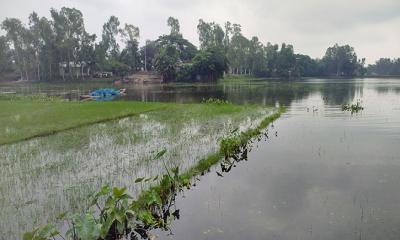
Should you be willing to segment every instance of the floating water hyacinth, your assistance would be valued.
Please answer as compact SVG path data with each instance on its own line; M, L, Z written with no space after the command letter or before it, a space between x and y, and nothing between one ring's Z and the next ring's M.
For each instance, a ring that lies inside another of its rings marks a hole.
M342 106L342 111L350 111L352 113L359 113L357 112L361 111L365 109L361 106L361 101L359 100L358 99L356 104L347 104Z

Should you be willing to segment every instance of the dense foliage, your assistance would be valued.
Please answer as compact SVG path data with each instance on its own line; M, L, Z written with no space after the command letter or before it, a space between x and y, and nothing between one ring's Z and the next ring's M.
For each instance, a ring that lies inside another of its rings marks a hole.
M6 32L6 36L0 36L0 74L13 73L20 79L49 81L55 79L71 80L91 77L96 72L111 72L117 75L125 75L140 71L158 71L165 81L198 81L203 80L214 81L225 74L250 75L262 77L284 77L289 78L323 76L345 77L360 76L366 74L365 59L359 59L352 46L335 44L327 49L325 55L320 59L314 59L306 55L295 53L293 46L285 43L279 45L270 43L264 44L255 36L249 39L243 35L241 25L227 22L222 26L214 22L207 22L200 18L197 28L200 46L199 50L181 35L179 19L171 17L166 20L171 32L152 41L148 39L143 46L139 47L139 28L130 24L121 24L117 17L111 16L104 25L100 38L86 31L82 13L74 8L63 7L61 10L51 9L51 18L40 17L34 12L30 14L28 27L17 18L6 18L0 26ZM382 59L368 67L368 74L390 75L399 74L399 60Z
M391 75L395 75L399 76L400 74L400 58L394 59L385 58L381 58L374 64L368 66L367 70L369 75L384 75L388 76Z

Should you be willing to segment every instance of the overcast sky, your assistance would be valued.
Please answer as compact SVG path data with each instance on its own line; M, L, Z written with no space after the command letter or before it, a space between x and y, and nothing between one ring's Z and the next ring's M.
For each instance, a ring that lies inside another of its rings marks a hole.
M41 16L49 16L49 9L53 7L58 9L63 6L74 7L82 11L88 32L100 35L103 23L112 15L118 16L121 23L129 23L140 27L142 43L146 39L154 39L160 35L169 32L165 22L170 15L179 19L183 36L198 45L198 38L196 28L198 19L202 18L206 21L214 21L222 25L226 21L241 23L244 35L248 37L257 36L264 43L268 42L279 43L286 42L294 45L295 51L315 57L322 57L327 47L336 43L353 45L359 57L366 57L369 63L373 62L380 57L400 57L400 0L0 0L0 21L8 17L17 17L26 22L30 12L35 11Z

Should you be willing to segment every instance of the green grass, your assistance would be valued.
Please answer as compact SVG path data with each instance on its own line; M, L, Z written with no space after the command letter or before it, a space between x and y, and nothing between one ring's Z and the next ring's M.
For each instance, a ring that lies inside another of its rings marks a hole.
M166 109L169 114L163 114L159 116L161 121L170 121L175 112L180 117L173 120L182 122L192 119L206 120L218 115L235 113L241 111L255 109L256 106L247 105L219 104L184 104L168 103L121 101L111 102L67 102L57 98L49 98L37 96L35 97L22 97L0 98L0 145L9 144L38 137L48 136L59 132L89 125L132 116L151 111Z
M165 108L168 104L160 103L126 102L66 102L59 100L44 101L36 100L0 100L0 145L8 144L37 137L50 135L62 131L96 123L127 117L146 112Z

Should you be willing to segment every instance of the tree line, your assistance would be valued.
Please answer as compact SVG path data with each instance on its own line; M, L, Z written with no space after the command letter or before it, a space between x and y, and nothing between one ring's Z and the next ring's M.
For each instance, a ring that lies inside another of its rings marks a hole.
M292 45L283 43L280 45L268 43L264 45L257 37L247 38L243 35L241 25L227 22L222 26L214 22L206 22L200 18L197 28L200 46L198 48L182 36L178 19L171 17L166 21L171 31L155 40L147 40L144 46L139 46L140 31L138 27L127 23L122 24L116 16L111 16L103 26L102 33L99 37L86 31L82 12L74 8L63 7L59 10L50 9L51 18L40 17L34 12L29 15L29 22L27 26L23 24L21 20L14 18L7 18L1 24L1 28L6 32L6 36L0 36L0 73L17 72L19 79L45 81L60 80L77 80L91 77L96 72L110 72L122 76L140 71L156 71L161 74L165 81L195 81L206 80L213 81L227 74L249 75L263 77L284 77L288 78L303 77L328 76L345 77L360 76L366 74L365 59L359 59L353 48L348 45L341 46L337 44L328 48L322 59L314 59L306 55L295 53Z
M373 64L369 65L367 69L368 75L393 76L400 76L400 58L395 59L385 58L381 58Z

